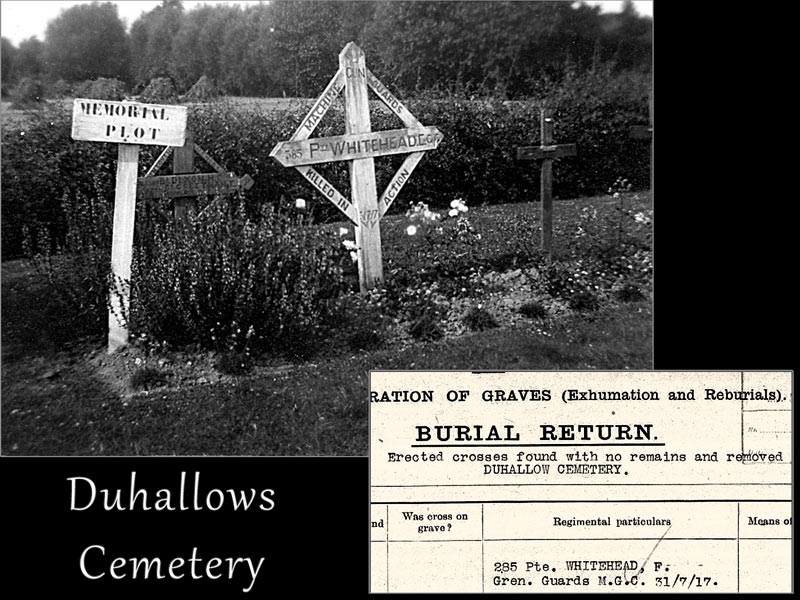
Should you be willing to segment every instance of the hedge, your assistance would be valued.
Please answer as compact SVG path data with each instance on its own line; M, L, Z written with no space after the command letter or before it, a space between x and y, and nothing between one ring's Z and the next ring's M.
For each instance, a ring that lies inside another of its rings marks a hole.
M622 176L636 189L646 189L649 183L649 144L630 139L630 127L648 123L648 82L643 76L597 73L569 79L543 91L542 99L525 102L502 102L452 98L420 98L406 102L409 109L425 125L436 125L445 137L439 148L426 154L389 212L399 213L420 200L435 208L446 208L455 197L474 205L538 200L540 172L536 163L516 160L516 147L539 144L539 108L545 104L553 109L555 120L554 141L577 144L578 156L557 161L554 167L554 197L569 198L607 193L610 186ZM59 211L63 192L113 197L116 150L115 145L73 141L70 137L70 108L63 105L46 109L21 129L12 125L3 127L2 184L2 248L4 259L22 254L23 228L48 229L56 241L63 233L63 216ZM278 141L289 139L313 101L299 101L277 111L266 104L223 101L190 107L189 123L197 141L215 160L239 175L249 174L256 183L245 195L254 215L263 203L290 204L298 197L308 198L317 220L338 219L342 216L293 169L283 167L268 155ZM315 132L315 136L339 135L345 130L341 103L335 104ZM379 191L386 185L405 157L393 156L376 159L376 174ZM346 163L335 163L318 168L346 196L349 192ZM372 130L402 128L401 122L390 112L377 107L372 112ZM140 168L142 175L162 149L142 146Z

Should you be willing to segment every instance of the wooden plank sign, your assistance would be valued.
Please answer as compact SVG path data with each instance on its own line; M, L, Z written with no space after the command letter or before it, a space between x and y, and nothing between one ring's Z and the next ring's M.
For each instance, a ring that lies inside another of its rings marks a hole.
M145 177L139 178L138 196L143 199L162 198L171 198L191 196L211 196L231 194L241 190L249 189L253 184L253 179L246 175L240 178L233 173L201 173L154 177Z
M184 144L187 116L187 108L182 106L147 104L133 102L84 99L75 99L73 106L72 129L72 138L77 140L147 145L180 146Z
M425 127L366 67L364 52L352 41L340 53L338 70L290 139L277 144L269 154L283 166L293 167L356 225L360 288L362 294L382 284L383 277L379 221L397 196L426 151L436 149L444 137L436 127ZM345 96L345 135L323 138L309 138L341 91ZM401 119L406 128L374 132L371 128L368 99L368 87L372 89L384 104ZM349 166L352 198L346 198L311 165L348 160ZM410 153L379 198L375 178L374 157Z
M118 147L111 259L112 281L109 293L109 315L108 352L112 353L128 343L129 334L125 317L128 313L131 267L137 186L138 162L140 145L184 146L185 140L187 112L186 107L111 101L95 99L75 99L73 106L72 139L76 140L117 143Z
M292 166L307 165L381 156L436 149L443 136L436 127L423 127L421 128L391 130L354 135L281 142L276 147L274 158L284 166Z
M559 158L577 156L577 148L575 144L563 144L559 145L553 144L553 134L554 122L549 109L543 108L540 114L540 120L541 138L539 147L517 147L517 160L542 160L540 185L542 230L541 237L541 247L545 251L548 261L552 259L552 233L553 229L552 186L552 164L554 159Z
M185 221L188 214L196 213L196 198L202 196L225 196L251 188L255 181L247 174L240 178L232 172L228 172L195 142L191 131L187 131L184 145L176 149L169 147L164 150L144 176L139 178L139 197L144 199L163 198L173 198L175 220L179 222ZM153 176L171 154L173 158L173 175L163 176ZM199 155L215 172L211 173L195 173L195 154Z

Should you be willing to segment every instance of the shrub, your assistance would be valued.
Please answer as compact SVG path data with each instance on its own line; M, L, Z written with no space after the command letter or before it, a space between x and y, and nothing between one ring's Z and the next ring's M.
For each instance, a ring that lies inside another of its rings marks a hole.
M546 317L547 311L544 305L537 301L530 301L521 305L518 310L522 315L532 319L542 319Z
M218 91L212 80L204 74L188 91L182 100L189 102L206 102L218 98Z
M79 193L74 198L65 193L62 198L62 205L67 224L67 232L63 243L52 241L46 229L40 230L38 234L29 234L26 244L30 249L33 266L51 288L47 296L50 311L59 315L59 327L72 332L65 337L74 337L104 333L107 324L108 294L110 275L111 221L108 203L101 198L91 198Z
M60 98L75 97L76 95L74 86L70 83L62 79L60 79L48 85L47 93L50 98Z
M11 92L11 107L16 109L27 108L38 105L44 100L44 85L36 78L24 77Z
M582 291L578 291L569 296L568 301L568 305L571 309L582 312L595 311L600 307L600 301L597 295L587 290Z
M632 302L640 300L645 297L643 293L639 287L632 283L626 283L614 290L614 294L617 299L622 302Z
M252 357L246 352L241 352L229 351L221 354L216 358L215 367L220 373L230 375L243 375L251 371L254 365Z
M329 320L331 328L336 330L336 336L346 341L348 347L353 350L369 350L378 348L384 343L390 324L390 320L386 313L387 309L383 290L375 289L363 298L358 292L352 291L342 295L335 303L335 309L330 313Z
M430 310L415 318L410 324L408 330L410 335L415 339L425 341L437 340L443 337L444 333L441 327L439 314L434 310Z
M498 323L490 312L480 306L473 306L468 309L462 320L467 327L472 331L479 331L499 327Z
M118 101L124 100L126 93L126 85L120 79L100 78L96 78L98 79L85 81L76 88L75 95L78 97Z
M164 386L167 382L166 374L158 369L153 367L145 366L137 369L130 377L128 386L133 390L146 390Z
M178 103L178 94L174 84L170 78L164 77L153 78L139 96L139 101L147 103L159 103L163 104Z
M176 346L191 344L222 351L284 351L302 355L313 349L329 319L335 300L344 290L343 263L350 260L333 235L314 227L298 226L286 215L264 206L256 219L248 216L242 203L225 206L215 202L183 226L154 222L139 229L139 241L134 252L131 287L130 329Z
M539 170L534 163L516 160L516 147L538 143L539 108L546 102L555 110L555 141L578 144L578 157L555 164L554 195L560 198L605 193L609 184L623 172L634 189L649 186L649 146L629 139L630 126L647 123L647 77L598 69L594 73L567 77L561 85L542 86L540 100L507 102L475 101L456 96L444 99L425 96L405 99L410 110L425 124L438 126L445 138L436 150L427 153L389 211L401 215L412 203L425 202L434 210L445 209L454 198L461 198L470 206L536 200L539 196ZM20 254L20 224L31 220L48 228L56 240L63 232L63 218L57 204L64 189L94 193L93 180L100 174L104 190L113 190L114 145L72 141L70 137L70 109L64 106L24 128L26 139L38 141L36 145L20 139L18 130L3 131L3 251ZM281 199L310 198L309 211L316 221L341 221L342 215L331 203L321 198L294 169L281 167L269 154L278 141L289 139L304 117L312 101L298 102L278 110L253 104L245 105L224 100L191 108L188 121L198 144L230 171L251 176L256 181L246 195L251 217L265 201L278 204ZM173 102L178 98L170 79L153 80L140 99L147 102ZM405 157L399 155L377 158L375 164L378 189L382 191ZM314 133L320 136L340 135L344 130L343 110L336 103ZM334 163L317 168L345 195L350 194L346 163ZM374 130L398 128L398 119L391 113L374 106L372 124ZM142 172L151 164L156 150L143 147L140 162ZM505 259L498 254L498 267L501 271L519 248L509 248Z

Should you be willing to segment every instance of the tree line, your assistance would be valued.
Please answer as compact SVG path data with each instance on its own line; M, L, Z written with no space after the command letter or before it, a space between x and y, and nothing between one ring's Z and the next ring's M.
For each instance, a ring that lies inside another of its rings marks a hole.
M221 92L229 95L310 97L318 94L338 67L338 53L348 41L357 41L365 51L370 69L400 94L424 90L465 91L505 98L532 96L541 80L556 80L566 72L588 70L600 64L613 64L615 69L650 72L652 60L652 19L638 15L630 0L618 14L600 14L599 9L582 3L509 1L435 2L373 0L345 1L281 0L245 7L235 4L203 5L187 10L179 0L164 0L159 6L139 17L127 31L115 4L95 2L68 8L48 24L43 41L32 37L15 46L4 37L0 51L2 80L4 92L28 77L50 84L76 83L101 77L122 80L135 94L156 77L169 77L180 92L186 91L203 76L210 78Z

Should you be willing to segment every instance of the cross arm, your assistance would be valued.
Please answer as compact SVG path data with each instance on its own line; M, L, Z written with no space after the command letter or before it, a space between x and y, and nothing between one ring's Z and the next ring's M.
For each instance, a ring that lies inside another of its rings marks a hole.
M552 159L564 157L577 156L577 148L575 144L563 144L559 145L533 146L517 147L517 160L529 160Z

